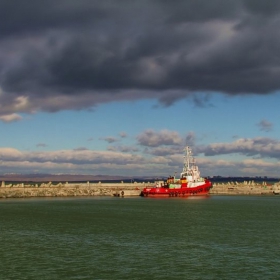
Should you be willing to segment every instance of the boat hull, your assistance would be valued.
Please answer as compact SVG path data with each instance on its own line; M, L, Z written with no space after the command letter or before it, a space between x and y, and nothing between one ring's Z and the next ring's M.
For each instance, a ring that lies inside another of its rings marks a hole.
M203 196L208 195L210 190L212 187L212 185L210 181L205 182L205 183L198 186L192 187L191 187L169 188L168 186L158 187L145 187L141 193L141 196L148 197L148 196L169 197L178 197L199 196Z

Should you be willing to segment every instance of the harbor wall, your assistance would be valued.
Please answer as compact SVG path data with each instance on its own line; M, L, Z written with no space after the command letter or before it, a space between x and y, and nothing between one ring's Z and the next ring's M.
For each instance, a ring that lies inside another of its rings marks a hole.
M39 183L30 184L24 183L8 184L2 181L0 188L0 198L9 198L32 197L63 197L86 196L133 196L137 195L139 196L143 188L148 185L152 185L154 183L121 183L101 183L103 182L95 183L88 182L84 183L70 183L66 182L60 183L52 183L52 182L37 184Z
M95 183L88 182L84 183L70 183L66 182L60 183L54 183L50 182L46 183L36 183L32 184L22 183L5 183L3 180L0 186L0 198L41 197L64 197L87 196L139 196L144 187L154 185L154 182L145 182L141 183L137 182L131 183L101 183L103 182ZM280 194L280 182L274 184L260 183L256 183L253 181L246 181L242 182L213 183L213 187L210 191L210 195L269 195Z
M275 183L273 184L269 184L265 182L259 183L252 181L245 181L243 182L235 182L217 183L213 183L213 186L211 190L210 189L210 194L217 195L268 195L279 194L280 192L280 182Z

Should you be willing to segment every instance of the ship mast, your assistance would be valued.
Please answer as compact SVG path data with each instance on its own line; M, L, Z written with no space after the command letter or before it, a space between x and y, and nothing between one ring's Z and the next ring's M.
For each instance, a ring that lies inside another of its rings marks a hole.
M190 166L191 162L191 154L192 154L191 150L189 146L188 145L185 149L184 162L183 172L182 173L188 172L191 168Z
M194 157L192 156L192 152L190 147L186 145L184 159L184 163L183 170L181 174L181 178L185 177L189 181L194 181L199 179L200 177L200 173L197 165L196 164Z

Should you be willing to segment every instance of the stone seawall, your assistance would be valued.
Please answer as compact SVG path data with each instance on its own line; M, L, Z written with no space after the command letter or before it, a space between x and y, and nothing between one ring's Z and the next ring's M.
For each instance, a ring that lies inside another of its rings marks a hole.
M101 183L103 182L93 183L88 182L84 183L70 183L66 182L62 183L56 183L48 182L50 183L32 184L21 183L13 184L7 184L3 181L0 187L0 198L13 198L36 197L63 197L86 196L135 196L139 195L144 187L154 185L154 183ZM267 195L280 194L280 182L272 185L267 185L265 182L261 184L252 181L246 182L240 183L236 182L220 183L214 183L213 187L210 191L210 194L215 195Z
M269 184L265 183L267 182L257 183L253 181L246 181L242 182L235 182L219 183L215 183L214 182L213 187L210 191L210 194L225 195L268 195L279 194L280 192L280 182L278 182L274 184Z
M0 189L0 198L41 197L56 197L91 196L109 196L118 195L122 196L126 195L139 195L144 187L154 183L101 183L103 182L95 183L89 183L91 182L83 183L57 183L55 184L51 182L48 183L34 184L19 183L15 184L9 184L2 182Z

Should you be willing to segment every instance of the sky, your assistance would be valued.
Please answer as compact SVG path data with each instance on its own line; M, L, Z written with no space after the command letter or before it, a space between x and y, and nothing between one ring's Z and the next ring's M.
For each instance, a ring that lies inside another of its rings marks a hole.
M132 177L147 176L168 176L182 172L185 146L190 145L202 176L257 176L280 177L280 46L280 1L246 0L143 0L139 1L127 0L27 0L23 1L1 0L0 5L0 173L33 174L69 174L116 175Z

